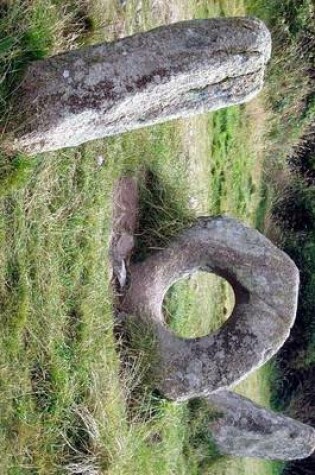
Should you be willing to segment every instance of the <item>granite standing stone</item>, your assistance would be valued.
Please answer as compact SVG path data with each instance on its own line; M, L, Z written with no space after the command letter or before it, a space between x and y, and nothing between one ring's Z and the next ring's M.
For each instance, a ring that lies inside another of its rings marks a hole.
M177 401L208 395L217 390L233 386L270 359L284 343L295 320L299 282L299 273L293 261L259 232L231 218L226 217L210 218L199 218L197 223L177 237L167 248L152 255L142 262L130 265L130 285L125 294L121 306L122 311L135 316L151 327L156 340L157 361L155 371L157 378L157 386L166 397ZM231 316L219 330L205 337L186 339L176 336L166 325L162 309L163 300L168 289L178 280L197 271L212 272L226 279L234 290L236 303Z
M173 119L184 117L249 101L262 89L265 66L270 56L271 48L270 33L260 20L249 18L214 19L185 21L131 36L112 43L96 45L62 54L31 64L18 91L14 113L15 121L12 125L6 147L10 149L33 153L49 151L76 146L91 140L121 133Z
M310 426L262 407L237 394L224 390L206 397L208 401L215 411L222 413L208 427L212 438L215 442L219 450L223 454L245 457L251 457L263 459L286 461L306 458L315 451L315 430Z

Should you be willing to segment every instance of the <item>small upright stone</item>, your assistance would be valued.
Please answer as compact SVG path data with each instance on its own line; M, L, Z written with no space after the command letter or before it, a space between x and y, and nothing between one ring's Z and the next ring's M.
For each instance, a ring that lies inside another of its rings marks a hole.
M236 456L285 461L300 459L310 456L315 451L315 430L310 426L264 408L237 394L223 390L211 395L207 399L212 407L222 414L208 426L211 436L221 453Z
M125 286L126 278L126 265L128 265L135 246L135 235L138 222L139 198L139 192L137 180L132 177L121 177L115 184L113 196L113 209L112 232L110 243L110 258L113 270L113 274L119 281L121 287ZM122 278L122 272L124 275Z
M184 117L248 101L262 89L265 65L270 56L271 46L270 33L261 21L249 18L230 18L187 21L158 28L148 32L134 35L109 44L101 44L62 54L31 64L19 89L14 114L16 120L9 131L8 148L33 153L49 151L78 145L91 140L113 135L176 118Z

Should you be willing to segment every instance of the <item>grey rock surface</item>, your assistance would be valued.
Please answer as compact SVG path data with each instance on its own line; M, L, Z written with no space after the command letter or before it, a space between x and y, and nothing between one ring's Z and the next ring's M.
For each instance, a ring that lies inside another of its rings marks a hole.
M14 116L16 120L9 131L8 148L33 153L56 150L60 148L76 146L91 140L113 135L176 118L184 117L248 101L262 89L265 66L270 56L271 42L269 31L261 21L249 18L221 19L192 20L161 27L148 32L134 35L109 44L101 44L65 53L31 64L18 91Z
M215 411L222 414L208 426L212 437L221 453L237 456L286 461L306 458L315 451L315 431L312 427L257 405L248 399L229 391L223 390L206 398Z
M176 400L182 400L208 395L217 390L227 388L237 383L262 365L278 351L285 341L295 320L299 282L299 273L291 259L257 231L231 218L225 217L216 218L200 218L197 223L177 237L167 248L152 255L142 262L130 265L130 285L121 304L121 309L128 314L136 316L152 328L156 338L156 346L158 354L158 362L155 369L158 381L157 386L166 397ZM186 339L176 336L166 325L162 309L163 300L168 289L179 279L197 271L213 272L227 280L234 290L236 303L231 316L219 330L205 337Z
M128 266L135 244L135 236L138 224L139 204L139 194L138 183L136 179L132 177L121 177L115 184L113 196L113 211L112 230L110 242L110 259L113 271L113 276L119 279L120 287L124 287L127 276L126 265Z

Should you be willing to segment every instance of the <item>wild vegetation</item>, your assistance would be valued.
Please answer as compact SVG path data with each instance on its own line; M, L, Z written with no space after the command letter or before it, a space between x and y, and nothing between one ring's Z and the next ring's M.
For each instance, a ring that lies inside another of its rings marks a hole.
M288 414L312 425L315 423L315 404L313 392L314 383L315 333L314 316L315 234L314 222L315 214L315 185L314 176L315 154L315 93L314 82L315 60L315 12L313 3L307 0L296 2L288 0L284 2L268 2L268 6L260 1L250 2L252 10L266 20L273 34L273 44L275 59L270 66L265 107L271 109L271 120L269 132L269 145L266 150L265 171L265 180L263 186L262 205L270 210L265 217L265 222L258 223L274 236L282 247L295 261L301 272L301 284L297 320L290 338L276 358L275 365L277 375L273 388L273 402L278 409L285 410ZM302 461L292 462L285 467L284 474L312 474L315 468L314 456Z
M250 223L267 224L265 209L277 200L267 184L277 184L266 164L266 182L260 187L266 112L260 99L246 106L236 107L186 121L179 121L63 151L30 158L24 155L8 156L4 150L0 150L0 316L2 330L0 340L0 419L1 473L12 475L41 474L120 474L206 474L223 475L248 474L267 475L279 470L279 466L266 462L217 456L203 422L210 416L200 402L175 405L148 391L143 384L146 354L145 349L129 351L128 358L120 361L118 349L123 347L122 336L115 323L108 257L113 186L117 177L124 174L137 176L141 192L137 258L159 247L200 214L229 213ZM6 122L10 121L10 102L18 87L24 69L30 61L89 43L113 39L162 24L187 18L221 15L244 15L243 1L175 1L131 0L125 3L106 0L65 1L61 0L8 0L0 5L0 89L1 131L5 137ZM217 327L228 317L233 301L233 294L224 281L201 275L172 287L165 304L170 324L182 336L202 335ZM286 176L283 157L289 152L271 152L281 150L290 113L295 107L295 90L281 121L271 92L282 76L276 68L290 67L280 55L280 45L270 66L270 87L266 95L273 106L269 150L267 164L272 163L277 176ZM271 368L265 367L239 386L238 391L265 405L269 404ZM250 9L267 20L281 40L281 23L273 25L275 10L251 1ZM303 124L292 125L291 150L306 122L313 112L301 113ZM303 258L307 263L315 250L311 244L303 247ZM303 94L308 97L310 86L303 75ZM283 11L284 25L291 24L292 17ZM289 48L298 48L297 43L286 40ZM305 363L304 355L299 351L300 362ZM297 236L290 231L290 239Z

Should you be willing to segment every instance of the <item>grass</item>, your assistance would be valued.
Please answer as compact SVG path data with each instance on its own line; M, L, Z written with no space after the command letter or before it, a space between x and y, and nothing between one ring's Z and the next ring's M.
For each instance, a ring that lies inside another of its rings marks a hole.
M117 398L113 370L115 366L118 373L118 364L111 332L112 322L112 312L109 297L109 282L106 268L107 256L105 243L109 214L105 180L92 181L93 175L103 173L89 156L70 161L66 155L38 165L28 186L6 197L2 202L2 211L6 210L3 225L7 232L3 233L2 250L2 322L4 327L1 356L7 382L4 398L12 403L5 407L6 414L3 432L9 434L7 452L11 455L10 467L22 467L32 463L38 466L39 473L53 473L58 451L67 452L67 434L71 432L74 418L73 410L88 395L92 399L94 385L96 391L104 389L103 393L108 401ZM113 412L110 419L113 426L118 423ZM30 463L34 453L39 459Z
M308 128L310 123L314 118L314 89L312 83L311 72L314 62L314 6L312 1L304 0L297 2L289 0L283 2L271 1L267 4L259 0L247 0L246 6L249 13L257 15L265 21L271 30L273 39L273 57L269 65L267 86L266 105L272 112L271 118L270 139L274 158L272 162L285 160L292 153L292 149L297 146L302 135Z
M265 106L270 112L264 174L261 186L261 199L256 219L256 225L276 241L287 252L300 269L301 281L297 319L289 340L277 355L274 365L271 399L272 405L291 416L313 426L315 419L314 400L311 389L314 385L315 337L313 317L314 301L314 226L314 97L313 79L315 34L314 25L314 4L307 0L296 2L289 0L282 2L271 1L267 4L258 0L248 0L247 5L251 13L257 14L265 20L271 30L273 39L273 57L270 63L265 100ZM299 473L308 474L314 473L314 459L310 457L301 461L293 461L284 467L283 474L288 475Z
M153 394L141 385L145 353L140 353L127 368L121 367L115 338L108 256L113 185L120 174L138 175L141 190L140 229L137 253L138 257L166 244L170 238L201 214L229 213L249 223L255 222L259 195L262 150L260 144L264 112L258 100L247 106L235 107L185 121L178 121L65 151L29 158L22 155L9 158L1 151L0 236L0 301L2 330L0 342L1 377L0 417L1 473L11 475L46 474L153 474L271 474L273 469L271 463L239 459L218 458L209 441L195 447L191 443L194 431L191 409L188 404L172 404ZM1 7L0 26L0 58L1 78L0 92L3 114L2 129L10 118L10 98L26 65L32 60L86 43L111 39L179 19L227 14L244 14L242 1L207 2L203 1L168 2L130 1L124 6L107 0L72 1L35 0L31 2L18 0ZM177 333L187 336L206 334L226 319L233 304L233 295L225 282L210 275L201 275L179 283L171 289L166 301L170 324ZM263 368L237 389L241 392L265 405L269 403L269 369ZM99 167L96 157L104 156L104 164ZM201 419L207 410L199 413Z
M312 74L314 63L314 7L312 2L308 0L303 0L299 2L288 0L281 2L274 1L264 2L260 0L246 0L245 5L249 14L255 15L264 20L272 33L273 53L269 64L265 89L262 97L265 111L267 111L268 125L266 132L266 139L264 167L264 179L261 184L261 201L257 215L256 224L259 229L263 230L274 239L280 243L283 236L280 228L276 224L270 211L278 196L287 194L287 189L290 185L291 176L289 166L298 151L303 148L311 131L311 126L314 121L314 92Z

